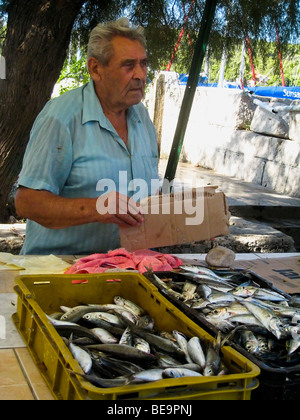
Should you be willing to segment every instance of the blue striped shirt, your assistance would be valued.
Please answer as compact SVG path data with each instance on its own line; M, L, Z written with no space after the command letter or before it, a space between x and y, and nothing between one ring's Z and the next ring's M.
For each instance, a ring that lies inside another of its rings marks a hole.
M128 133L128 142L127 147L103 112L100 102L95 92L93 81L80 88L70 91L58 98L54 99L47 104L37 118L32 128L30 140L24 158L23 167L19 177L18 185L37 190L45 190L66 198L95 198L107 192L110 188L100 191L98 181L106 185L105 179L112 180L116 190L132 197L138 190L138 181L135 190L133 180L142 179L146 181L147 187L142 196L151 195L151 180L158 180L158 150L155 129L146 109L141 103L130 108L127 113ZM90 254L96 252L103 252L120 247L118 225L94 223L57 230L48 229L28 219L26 230L26 238L21 254L42 255L54 254L59 255ZM130 191L125 191L130 184Z

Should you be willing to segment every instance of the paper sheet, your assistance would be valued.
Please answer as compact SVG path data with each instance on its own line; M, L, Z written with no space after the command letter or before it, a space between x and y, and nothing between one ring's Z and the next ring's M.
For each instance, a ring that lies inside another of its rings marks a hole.
M14 255L7 253L0 253L0 270L20 270L20 275L29 274L61 274L65 272L71 265L60 258L53 255L45 256L28 256Z

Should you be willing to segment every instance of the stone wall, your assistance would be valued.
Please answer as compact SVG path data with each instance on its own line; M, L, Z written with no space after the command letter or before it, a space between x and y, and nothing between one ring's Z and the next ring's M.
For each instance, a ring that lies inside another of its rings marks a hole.
M270 188L279 193L300 197L300 167L300 113L273 114L254 104L252 98L247 94L238 90L201 87L197 89L189 121L180 161L215 170L220 173ZM161 72L155 80L147 97L147 103L150 114L156 126L159 140L161 157L168 158L172 143L185 90L185 86L179 86L177 75L173 73ZM271 106L282 105L299 104L300 101L259 99Z

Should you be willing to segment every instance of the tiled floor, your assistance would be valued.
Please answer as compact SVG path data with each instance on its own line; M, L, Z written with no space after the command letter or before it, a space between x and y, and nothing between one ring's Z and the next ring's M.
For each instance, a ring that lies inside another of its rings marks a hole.
M30 355L27 348L17 348L15 349L0 349L0 400L54 400L46 384L41 376Z
M16 298L13 292L14 283L14 279L18 272L12 271L0 271L0 311L1 321L5 320L5 329L2 328L0 336L0 400L52 400L54 399L51 393L33 361L30 354L14 326L10 315L15 312L15 308Z

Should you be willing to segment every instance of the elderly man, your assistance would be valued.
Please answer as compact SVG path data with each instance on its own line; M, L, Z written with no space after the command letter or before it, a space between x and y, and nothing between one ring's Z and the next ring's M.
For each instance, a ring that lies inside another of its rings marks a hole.
M48 255L87 254L106 251L120 247L118 226L129 227L143 223L143 216L134 195L132 185L139 184L141 179L146 186L144 195L150 195L152 181L158 178L158 153L156 133L147 111L141 101L144 96L148 64L145 39L142 28L131 27L127 18L123 18L117 21L98 25L91 33L88 49L88 68L92 80L84 86L69 92L49 102L42 111L35 122L31 132L31 137L25 155L16 196L16 208L19 215L27 219L26 239L21 254Z

